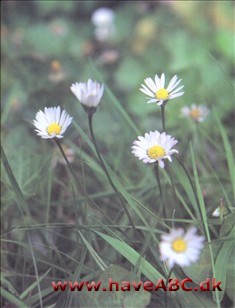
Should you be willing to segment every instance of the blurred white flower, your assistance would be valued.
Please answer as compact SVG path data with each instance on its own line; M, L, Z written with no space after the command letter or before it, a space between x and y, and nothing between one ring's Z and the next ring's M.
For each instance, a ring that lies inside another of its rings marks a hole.
M196 234L198 230L194 227L190 227L186 232L181 228L176 229L172 229L169 234L163 234L161 237L161 242L159 243L159 247L162 261L168 261L169 268L172 268L176 264L183 266L187 266L194 262L196 262L199 258L201 251L204 246L204 240L205 240L204 236L199 236Z
M39 136L40 136L45 139L56 138L63 138L63 134L71 123L72 121L72 117L70 117L64 109L61 113L61 109L59 105L58 107L51 107L47 108L47 107L44 108L44 112L41 110L38 111L34 120L33 123L36 128L35 130Z
M185 93L183 92L179 92L184 86L177 87L181 81L182 80L177 78L179 77L176 74L172 79L166 89L165 86L165 74L163 73L160 78L156 75L155 74L155 79L147 78L144 80L146 85L142 84L140 89L144 94L148 95L149 100L150 99L147 103L154 103L156 102L159 106L163 104L163 102L183 95Z
M94 107L96 108L98 106L103 95L104 89L104 85L97 82L90 79L89 79L87 83L77 83L73 84L70 88L73 93L77 98L80 102L80 103L89 108Z
M209 114L209 110L206 106L200 105L196 105L194 104L190 107L188 107L186 106L181 109L182 116L189 118L190 118L196 122L200 122L204 121L208 114Z
M164 169L164 163L163 159L167 159L172 162L171 155L174 153L178 153L178 151L174 149L171 149L178 141L173 138L165 133L160 133L157 131L149 133L145 133L144 137L140 136L133 142L132 151L133 154L145 163L153 163L158 162L160 167Z
M100 8L94 11L91 17L91 19L94 25L98 27L107 26L111 25L113 23L114 19L114 14L113 10L112 10L108 8L102 7L104 8Z
M220 207L219 207L215 209L212 214L213 217L220 217L220 213L221 211Z
M103 41L103 42L107 40L113 36L115 32L114 23L114 18L115 16L113 10L112 10L108 8L100 8L93 12L93 13L91 17L91 20L95 27L95 36L99 41Z

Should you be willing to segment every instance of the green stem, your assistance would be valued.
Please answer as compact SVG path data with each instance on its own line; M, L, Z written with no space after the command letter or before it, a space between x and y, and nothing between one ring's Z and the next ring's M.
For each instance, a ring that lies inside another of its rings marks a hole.
M83 191L87 198L97 209L111 224L112 222L112 220L104 213L103 212L96 204L89 195L78 179L72 167L67 158L66 154L65 154L63 149L58 139L55 139L55 141L59 148L73 176L81 190ZM126 235L128 239L128 236L120 229L119 231L124 235Z
M101 165L103 169L110 184L117 196L127 216L132 227L134 232L137 233L137 231L126 205L122 198L122 197L114 184L110 176L102 157L99 151L96 141L93 129L92 121L93 117L93 113L91 112L90 114L88 111L88 116L89 128L92 140L95 147L96 153L99 159Z
M162 128L164 133L165 131L165 104L163 101L163 104L161 106L161 111L162 123Z
M66 163L69 168L71 173L76 181L78 185L85 194L87 195L87 194L84 188L77 177L67 157L61 145L59 140L55 138L56 139L54 139L58 147L61 152Z
M155 164L154 162L154 171L158 186L160 195L161 202L162 208L162 210L164 218L166 218L166 213L164 201L162 191L160 178L159 173L159 166L157 161Z

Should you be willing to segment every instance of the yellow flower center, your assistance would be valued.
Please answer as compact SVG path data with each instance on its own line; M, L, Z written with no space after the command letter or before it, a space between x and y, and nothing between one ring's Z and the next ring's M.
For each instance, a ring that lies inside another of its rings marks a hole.
M52 134L59 135L61 131L61 126L57 123L54 122L50 124L47 128L47 133L50 135L54 135Z
M197 120L201 115L201 113L199 109L197 108L195 108L190 111L190 116L195 120Z
M187 248L187 244L183 238L178 238L174 241L173 241L172 245L172 249L176 252L179 253L184 252Z
M155 96L157 99L161 99L165 100L168 99L169 95L169 93L166 89L162 88L163 89L159 89L156 93Z
M158 145L156 145L152 147L147 150L147 154L149 157L149 158L153 159L157 159L164 156L165 155L165 151L163 147Z

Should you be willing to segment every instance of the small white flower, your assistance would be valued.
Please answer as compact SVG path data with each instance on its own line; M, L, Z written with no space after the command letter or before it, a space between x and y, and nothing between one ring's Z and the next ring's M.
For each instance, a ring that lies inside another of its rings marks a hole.
M179 80L177 75L174 76L171 80L166 89L165 86L165 74L163 73L160 78L156 74L155 76L155 80L151 79L152 78L147 78L144 80L146 85L142 84L140 89L144 94L148 95L149 100L150 99L147 103L154 103L156 102L159 106L163 104L163 102L183 95L185 93L183 92L179 92L184 86L177 87L181 81L181 79Z
M139 135L138 140L133 141L132 152L133 154L145 163L153 163L158 162L160 167L164 169L164 163L163 159L167 159L172 162L171 155L174 153L178 153L178 151L174 149L171 149L178 141L173 138L168 134L167 136L165 132L161 133L157 131L153 132L148 133L145 133L144 137Z
M220 213L221 211L220 207L219 207L215 209L212 214L213 217L220 217Z
M44 108L44 112L41 110L38 111L34 120L33 123L36 128L35 130L39 136L40 136L45 139L56 138L63 138L63 134L71 123L72 121L72 117L70 117L64 109L61 113L61 109L59 105L58 107L51 107L47 108L47 107Z
M80 102L82 104L87 107L97 107L103 95L104 89L104 88L103 84L99 84L99 83L90 79L89 79L87 83L78 83L72 84L71 88L70 89Z
M115 17L114 13L111 9L107 8L98 8L92 15L91 20L92 22L95 26L95 36L99 41L104 42L111 38L112 38L115 32L114 23L113 25L114 17Z
M112 25L114 18L114 13L111 9L103 7L104 8L100 8L94 11L91 17L92 23L97 27L107 27L111 25Z
M204 121L208 114L209 114L209 110L206 106L200 105L196 105L194 104L190 107L188 107L186 106L181 109L182 116L189 118L190 118L196 122L200 122Z
M197 230L196 227L191 227L186 232L181 228L176 229L172 229L169 234L163 234L161 237L161 242L159 243L159 247L162 261L168 261L169 268L172 268L176 264L183 266L187 266L194 262L195 262L199 259L200 253L204 245L204 240L205 240L204 236L199 236L196 234Z

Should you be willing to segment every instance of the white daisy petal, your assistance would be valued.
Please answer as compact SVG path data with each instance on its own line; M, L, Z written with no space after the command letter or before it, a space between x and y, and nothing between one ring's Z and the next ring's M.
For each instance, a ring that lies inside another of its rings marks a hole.
M179 92L181 93L171 94L170 93L169 99L171 99L182 96L184 93L185 92Z
M159 160L158 163L161 168L164 168L164 164L163 160Z
M60 139L63 138L63 134L72 121L72 117L70 117L64 109L61 113L61 109L59 105L58 107L51 107L47 108L47 107L44 108L44 112L40 110L38 111L34 120L33 119L33 124L36 128L35 130L39 136L40 136L45 139L58 138Z
M192 263L197 261L199 259L201 251L204 247L204 243L205 237L196 235L197 231L196 227L191 227L186 232L181 228L171 230L170 233L161 235L161 240L159 244L160 258L163 261L167 261L170 268L177 264L181 266L188 266Z
M156 73L155 78L155 83L157 88L159 89L161 87L160 80L160 79Z
M160 82L161 86L161 88L164 88L165 86L165 75L166 74L162 73Z
M141 86L143 87L141 89L140 87L140 91L147 95L151 97L154 97L154 93L149 90L146 86L142 84Z
M157 162L161 168L164 168L164 159L172 160L170 156L174 153L178 153L177 149L171 149L178 141L165 133L160 133L157 131L151 131L143 136L139 136L138 139L133 142L131 149L133 154L145 163L153 163Z
M150 89L154 94L157 90L157 87L153 80L150 78L146 78L145 81L146 84Z
M191 107L188 107L186 106L181 109L181 116L188 118L196 122L202 122L205 120L209 113L209 109L205 106L201 105L192 104Z
M149 77L148 77L144 80L146 85L142 84L140 90L142 92L147 95L148 95L148 98L154 98L147 101L147 103L156 103L160 106L166 101L183 95L185 93L183 92L178 92L184 87L183 85L177 88L181 81L181 79L178 79L178 75L174 75L169 84L166 88L165 85L165 75L166 74L162 73L160 79L156 73L154 80Z
M178 93L180 90L184 88L184 84L183 86L181 86L173 91L170 92L171 95Z
M177 85L179 82L180 84L181 79L177 81L178 76L176 75L174 75L169 84L167 88L168 91L170 91L174 89Z
M164 100L160 100L157 104L160 106L163 104Z
M55 122L58 123L59 123L61 111L60 108L60 107L59 105L56 109L55 118Z
M148 101L146 102L148 103L153 103L157 102L157 99L152 99Z
M103 95L104 89L104 85L97 82L90 79L88 79L87 83L78 83L72 84L70 88L72 92L80 102L82 104L87 107L91 108L95 108L98 106Z

